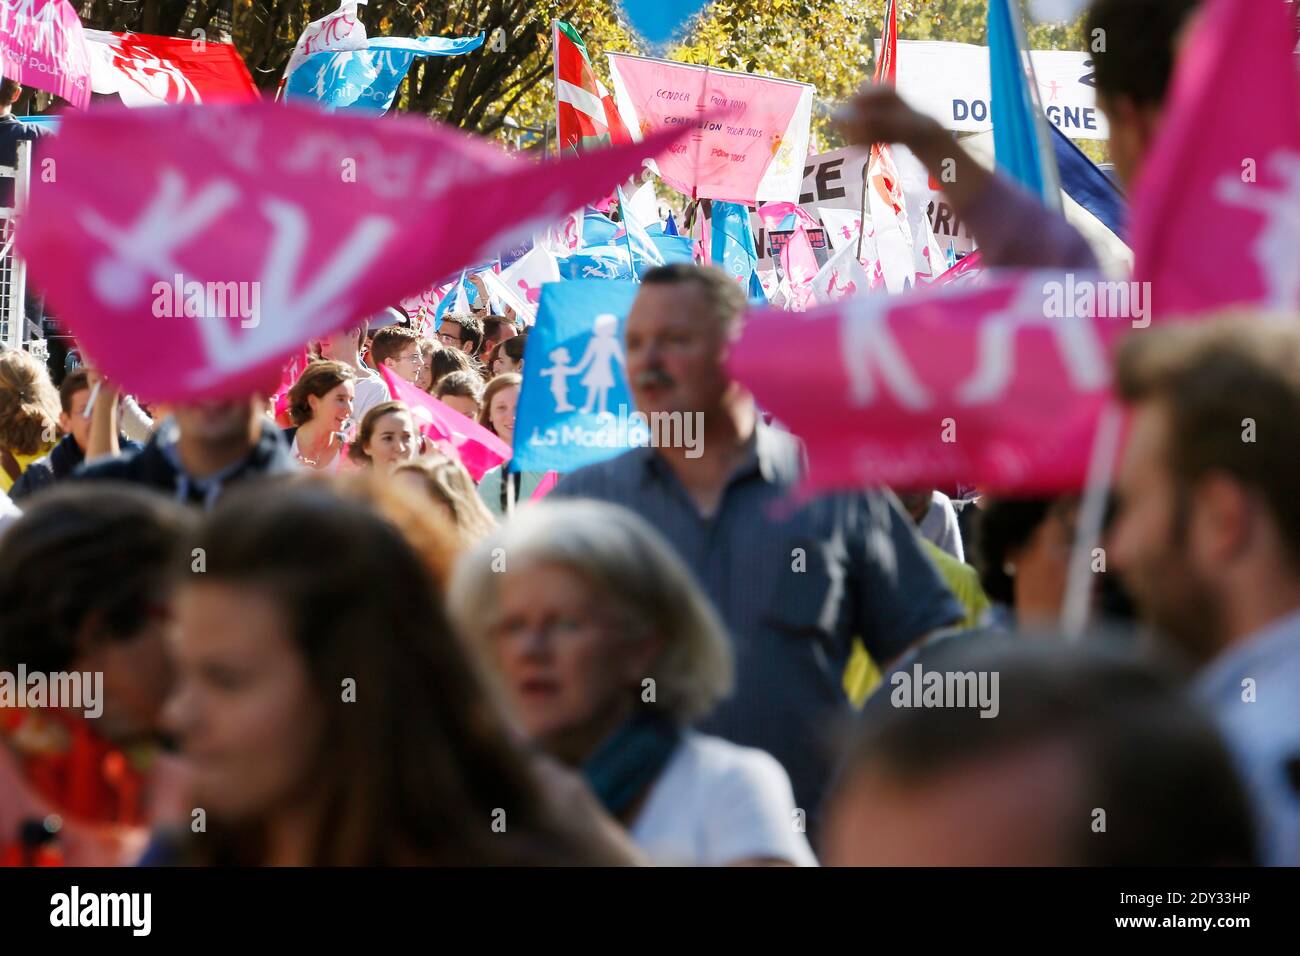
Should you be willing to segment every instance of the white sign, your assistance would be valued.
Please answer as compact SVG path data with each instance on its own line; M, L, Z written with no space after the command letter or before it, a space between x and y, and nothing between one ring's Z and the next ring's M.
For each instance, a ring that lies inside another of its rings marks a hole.
M898 41L897 90L912 107L934 118L947 129L962 132L981 132L991 129L989 55L987 47L943 41ZM1070 138L1108 140L1108 125L1096 102L1093 61L1090 53L1073 51L1030 51L1030 58L1037 82L1040 99L1048 119Z

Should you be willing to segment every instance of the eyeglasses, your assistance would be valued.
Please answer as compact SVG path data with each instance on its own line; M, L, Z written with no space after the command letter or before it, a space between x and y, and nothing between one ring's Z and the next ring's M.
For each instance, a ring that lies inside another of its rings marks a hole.
M461 337L452 335L451 333L439 332L437 337L444 345L459 345L462 341Z

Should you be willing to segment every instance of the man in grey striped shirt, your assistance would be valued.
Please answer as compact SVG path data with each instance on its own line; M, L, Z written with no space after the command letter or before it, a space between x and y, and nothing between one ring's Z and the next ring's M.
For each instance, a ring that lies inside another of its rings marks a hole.
M702 731L772 752L790 773L799 807L814 816L830 769L829 733L850 710L841 679L855 635L882 665L930 633L961 621L962 611L917 542L912 525L888 492L836 494L797 504L789 495L802 473L802 452L795 437L763 421L750 394L724 369L727 349L738 333L746 301L738 285L717 269L675 264L647 273L626 324L626 368L638 411L647 414L690 416L699 423L692 440L631 450L611 460L576 471L561 481L552 494L605 500L628 507L657 527L690 565L729 628L736 664L736 686L731 696L701 724ZM691 436L689 428L673 429L676 438Z

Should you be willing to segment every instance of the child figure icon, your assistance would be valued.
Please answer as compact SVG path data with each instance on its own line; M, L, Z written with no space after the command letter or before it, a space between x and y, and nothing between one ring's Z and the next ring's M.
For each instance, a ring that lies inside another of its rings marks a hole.
M548 353L553 365L540 371L540 375L551 378L551 391L555 404L556 413L572 412L577 409L568 401L568 378L579 370L569 366L570 356L566 348L560 346Z
M602 314L595 317L593 331L582 357L576 366L572 366L572 373L586 372L580 383L587 388L586 400L581 411L585 414L595 413L601 417L612 414L607 410L608 394L615 384L614 362L625 367L625 359L617 336L618 320L614 314Z

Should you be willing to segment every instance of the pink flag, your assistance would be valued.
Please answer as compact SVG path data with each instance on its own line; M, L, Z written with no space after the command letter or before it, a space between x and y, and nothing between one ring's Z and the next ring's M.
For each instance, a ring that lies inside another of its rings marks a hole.
M557 471L552 470L546 472L542 479L534 490L530 497L530 501L538 500L546 496L558 483L559 475Z
M977 250L966 255L952 267L943 272L935 278L931 284L935 286L939 286L961 282L973 282L983 274L982 258L980 252Z
M1300 100L1296 85L1294 8L1288 4L1251 0L1211 0L1202 7L1178 57L1160 133L1133 191L1132 237L1135 281L1151 281L1150 298L1160 316L1206 311L1234 303L1256 303L1282 311L1300 307Z
M412 416L422 432L449 453L456 453L476 483L490 469L508 460L512 454L512 448L493 433L412 384L392 374L384 365L380 371L394 399L405 403L411 410Z
M108 109L69 116L44 153L57 162L56 182L33 181L30 211L17 239L34 277L80 342L124 388L154 400L186 401L273 388L282 362L305 343L378 311L461 267L483 260L624 180L650 155L684 133L543 163L513 158L487 142L429 124L424 117L366 118L264 101L140 110Z
M769 200L794 201L800 194L808 149L813 87L804 83L611 52L608 56L619 112L630 133L639 139L666 128L691 129L692 138L656 155L655 166L664 183L693 198L709 198L754 205Z
M86 109L91 98L90 58L82 25L76 12L67 0L29 0L23 3L4 3L7 20L0 30L0 64L4 76L21 84L50 92L68 101L78 109Z
M799 321L800 338L810 346L793 351L789 348L790 315L770 308L751 315L730 359L731 371L781 423L805 441L809 459L806 491L886 484L902 489L975 482L995 492L1052 493L1082 487L1097 415L1107 400L1111 344L1130 323L1108 318L1075 317L1075 289L1057 273L1008 273L991 285L927 288L899 297L862 295L803 313Z
M802 311L812 302L813 292L812 282L819 270L815 255L803 223L799 221L793 234L781 249L779 260L784 276L789 284L791 292L791 311Z
M272 395L273 408L276 416L287 415L289 402L288 393L311 361L311 357L307 349L303 348L299 353L291 357L282 367L280 381L276 390Z

